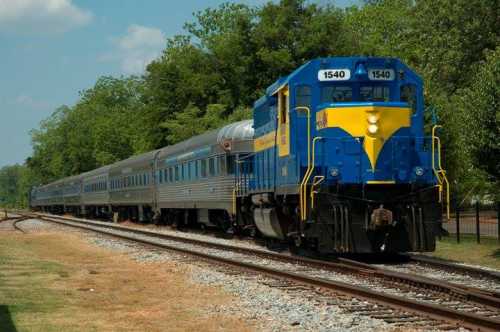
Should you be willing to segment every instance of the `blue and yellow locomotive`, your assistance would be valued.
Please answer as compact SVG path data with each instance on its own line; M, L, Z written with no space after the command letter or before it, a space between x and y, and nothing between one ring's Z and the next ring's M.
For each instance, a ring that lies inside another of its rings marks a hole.
M33 189L29 204L35 209L59 213L70 212L80 215L99 217L115 215L120 218L179 225L196 224L200 227L215 227L261 233L268 241L289 244L295 249L327 253L354 253L432 251L440 228L444 193L449 193L445 173L440 164L440 144L434 129L430 137L424 136L422 79L397 59L362 57L313 59L270 86L263 97L255 102L253 119L234 123L158 150L149 152L76 176L63 179Z
M237 222L242 226L255 223L258 230L266 237L323 253L352 252L356 253L381 252L431 251L435 249L435 237L440 230L442 211L442 196L446 191L446 176L440 165L438 138L424 136L424 107L422 79L398 59L367 57L333 57L312 60L268 87L265 94L254 104L254 155L240 159L235 193Z

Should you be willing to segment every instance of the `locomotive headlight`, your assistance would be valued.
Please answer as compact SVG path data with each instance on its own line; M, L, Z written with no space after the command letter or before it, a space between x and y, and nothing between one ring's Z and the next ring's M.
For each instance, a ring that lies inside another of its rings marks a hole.
M368 116L368 119L367 119L370 124L376 124L378 120L376 115L374 115L372 114Z
M368 126L368 132L371 134L376 134L378 130L378 126L376 124L372 124Z
M421 167L416 167L415 170L415 174L418 176L422 176L424 173L424 169Z

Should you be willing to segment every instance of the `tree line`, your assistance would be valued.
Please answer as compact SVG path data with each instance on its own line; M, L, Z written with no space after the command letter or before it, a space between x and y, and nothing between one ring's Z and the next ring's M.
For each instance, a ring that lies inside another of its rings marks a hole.
M33 152L23 165L8 166L0 169L0 204L25 206L29 187L93 169L134 155L178 142L192 136L233 121L251 117L251 106L267 87L279 77L289 73L307 61L316 57L361 55L398 57L424 77L426 106L427 130L436 117L444 127L441 133L445 150L444 163L453 186L455 197L464 197L472 193L499 197L500 175L500 67L499 6L496 0L369 0L356 7L338 8L331 4L317 4L303 0L282 0L254 7L242 4L229 3L195 13L192 20L185 24L183 34L167 39L162 55L150 63L142 76L98 78L94 86L82 92L77 103L72 106L63 105L31 132Z

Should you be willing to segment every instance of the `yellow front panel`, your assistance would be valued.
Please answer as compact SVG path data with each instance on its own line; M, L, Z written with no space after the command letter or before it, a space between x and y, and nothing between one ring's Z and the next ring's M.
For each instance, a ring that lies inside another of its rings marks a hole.
M411 108L401 108L377 106L356 106L352 107L346 107L328 108L316 113L316 124L317 130L328 128L339 127L354 137L364 137L363 147L374 171L378 156L384 144L395 132L401 128L410 126ZM370 125L368 118L377 118L376 124L378 129L376 133L371 133L367 130Z

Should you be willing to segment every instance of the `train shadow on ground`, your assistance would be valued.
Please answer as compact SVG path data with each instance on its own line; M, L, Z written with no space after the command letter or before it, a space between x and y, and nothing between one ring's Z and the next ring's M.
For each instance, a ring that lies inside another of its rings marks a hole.
M12 319L11 313L8 305L0 305L0 321L1 331L6 332L17 332L17 330Z

